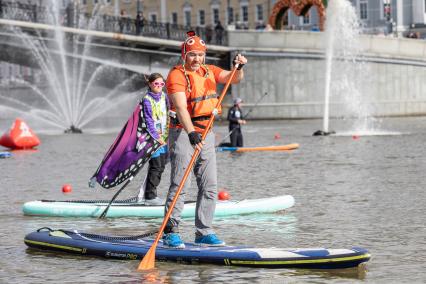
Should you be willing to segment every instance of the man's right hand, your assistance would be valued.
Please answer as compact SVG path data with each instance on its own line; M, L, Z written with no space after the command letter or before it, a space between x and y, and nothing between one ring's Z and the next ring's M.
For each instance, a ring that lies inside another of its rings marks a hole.
M189 140L192 146L196 147L197 148L201 151L201 149L204 143L203 143L202 139L201 134L195 131L191 131L193 132L188 133Z

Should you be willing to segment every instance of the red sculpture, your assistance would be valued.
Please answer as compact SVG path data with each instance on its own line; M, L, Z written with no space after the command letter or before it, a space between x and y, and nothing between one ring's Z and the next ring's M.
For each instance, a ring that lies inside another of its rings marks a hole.
M325 14L326 8L322 0L279 0L274 6L272 10L271 14L269 18L269 24L275 29L281 29L281 24L282 18L290 8L297 16L304 16L309 10L314 5L317 9L319 20L319 28L322 32L324 30L325 18Z

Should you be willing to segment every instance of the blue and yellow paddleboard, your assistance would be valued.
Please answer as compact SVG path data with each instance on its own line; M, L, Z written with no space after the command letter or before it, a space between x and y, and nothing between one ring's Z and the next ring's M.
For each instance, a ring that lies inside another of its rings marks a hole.
M298 268L321 269L332 269L353 268L370 259L370 255L367 250L361 248L341 249L309 248L258 248L242 246L201 247L192 243L185 243L186 249L172 249L164 246L160 240L156 250L156 258L161 261L171 261L192 264L213 264L229 266L239 266L273 268ZM83 233L77 231L53 230L46 228L42 228L27 235L24 240L27 246L38 249L78 254L88 256L96 256L108 258L133 260L142 259L151 246L154 240L142 236L126 237L106 236Z

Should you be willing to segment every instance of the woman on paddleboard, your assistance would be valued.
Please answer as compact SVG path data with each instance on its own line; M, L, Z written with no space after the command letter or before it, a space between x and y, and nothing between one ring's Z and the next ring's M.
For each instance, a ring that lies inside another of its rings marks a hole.
M145 181L141 188L140 198L144 200L145 205L164 205L164 201L157 197L157 187L160 183L162 174L165 168L167 156L168 121L169 101L167 95L162 91L165 84L163 76L158 73L152 73L147 79L149 88L142 101L145 120L147 130L153 138L160 142L163 146L159 148L156 152L152 154L149 164L147 176Z

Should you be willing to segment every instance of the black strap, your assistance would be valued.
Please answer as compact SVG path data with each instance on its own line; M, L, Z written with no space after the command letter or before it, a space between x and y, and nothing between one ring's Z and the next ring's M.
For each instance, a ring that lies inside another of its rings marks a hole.
M53 231L51 228L47 227L44 227L37 229L37 233L38 232L46 230L50 232L54 232Z
M87 233L78 233L82 236L88 238L97 240L114 241L119 241L136 240L149 237L157 234L159 232L157 231L152 231L140 235L132 236L107 236L95 234Z
M39 232L43 230L47 230L50 232L59 231L64 233L70 236L73 235L77 234L84 237L94 240L115 241L140 240L138 239L141 239L146 238L157 234L159 232L157 231L152 231L144 233L139 235L131 236L115 236L101 235L89 233L76 232L67 230L60 229L56 230L53 230L47 227L44 227L37 230L37 232Z
M131 182L132 178L129 178L125 183L114 195L104 210L99 217L99 219L101 219L105 218L110 207L112 203L113 203L116 198L125 187ZM135 176L140 169L140 168L139 168L136 173Z
M193 122L193 125L199 128L204 129L207 127L203 125L196 122Z
M192 118L190 119L194 122L195 121L202 121L209 120L210 118L210 116L201 116Z
M210 118L210 116L201 116L197 117L191 118L191 122L192 121L194 126L199 126L197 127L206 128L200 124L196 123L198 121L202 121L209 120ZM177 117L171 117L170 120L172 124L176 126L180 125L180 123Z
M203 96L190 99L188 102L198 102L209 99L214 98L218 98L218 95L217 94L213 94L211 95L205 95Z

